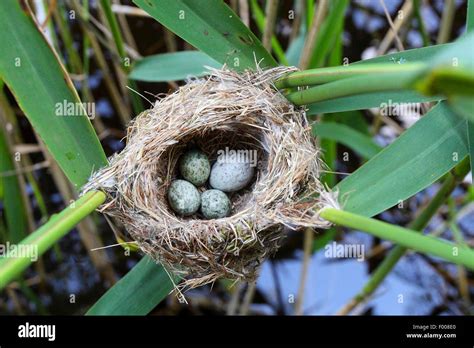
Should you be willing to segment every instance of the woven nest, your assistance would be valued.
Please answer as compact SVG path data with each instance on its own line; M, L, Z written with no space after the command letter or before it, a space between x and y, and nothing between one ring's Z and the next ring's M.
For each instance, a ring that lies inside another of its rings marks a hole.
M337 206L336 200L319 181L321 166L320 151L312 138L304 110L294 107L273 86L273 80L294 69L281 67L263 71L236 73L224 68L220 70L210 69L210 75L204 79L190 81L172 94L158 100L153 107L137 116L129 126L126 146L121 153L112 157L108 166L95 173L82 192L99 189L106 193L108 201L98 210L119 220L142 251L174 273L183 276L182 286L191 288L212 282L221 277L250 281L254 280L262 261L277 250L285 236L285 230L307 227L328 228L330 223L321 219L318 213L324 206ZM222 219L205 220L199 213L185 218L178 216L171 210L167 200L168 187L173 180L178 178L177 163L181 154L191 146L197 146L208 155L211 161L216 159L216 152L225 148L255 150L258 155L258 167L253 185L230 196L232 204L232 215Z

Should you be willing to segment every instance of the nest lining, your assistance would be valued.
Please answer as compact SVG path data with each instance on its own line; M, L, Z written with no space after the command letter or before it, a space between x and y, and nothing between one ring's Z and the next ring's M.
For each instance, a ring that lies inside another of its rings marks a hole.
M262 71L238 73L224 69L211 69L208 78L190 81L175 92L157 101L153 107L137 116L129 125L126 146L121 153L110 158L110 164L93 175L82 191L101 190L107 194L107 202L98 210L118 219L143 251L171 271L185 278L181 286L191 288L215 281L221 277L251 281L255 279L258 268L262 261L277 250L285 236L285 228L297 229L305 227L328 228L330 223L321 219L318 212L326 206L337 207L337 200L319 181L321 167L320 152L311 134L304 110L293 106L274 88L272 81L295 68L280 67ZM255 150L258 154L258 165L255 180L251 187L231 195L232 215L223 219L205 220L198 214L184 218L176 215L167 204L167 193L170 183L177 178L177 163L180 156L189 146L197 146L214 160L218 150L231 149Z

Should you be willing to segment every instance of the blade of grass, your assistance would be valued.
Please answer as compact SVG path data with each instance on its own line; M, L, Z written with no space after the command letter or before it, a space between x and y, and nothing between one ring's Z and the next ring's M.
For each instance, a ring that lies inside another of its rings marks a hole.
M237 70L243 70L247 68L255 67L255 62L262 60L260 67L271 67L276 65L275 59L263 48L261 43L255 35L240 21L238 17L224 2L217 0L211 0L204 2L193 2L181 0L133 0L136 4L169 29L192 45L222 64L226 63L231 68Z
M395 205L422 190L437 180L461 161L467 154L467 142L465 128L465 120L453 113L442 101L416 123L406 131L394 142L380 152L364 165L336 186L339 191L339 196L344 206L344 210L367 216L373 216Z
M448 101L458 96L467 96L472 97L474 94L474 70L466 69L461 67L449 68L440 67L435 69L419 80L417 82L415 86L420 92L426 95L444 95L448 97Z
M306 16L306 28L308 29L311 27L313 19L314 8L315 8L314 4L314 0L306 0L306 6L305 10Z
M102 296L88 311L85 315L142 315L148 313L164 298L172 291L174 287L162 265L156 264L150 257L146 256L140 260L136 266ZM174 277L173 281L177 282L178 278Z
M10 174L15 172L15 167L13 163L12 154L9 148L2 129L0 127L0 182L3 188L3 197L1 198L3 201L6 224L8 235L8 240L15 244L27 235L28 230L27 215L24 205L25 204L18 180L15 174Z
M332 48L328 54L327 62L324 66L340 66L343 62L343 38L344 24L345 26L344 19L344 13L342 13L343 19L337 23L337 27L336 31L337 35L332 46Z
M421 34L423 41L423 46L428 46L431 44L428 32L427 32L425 24L421 14L421 9L422 3L421 5L421 0L414 0L413 4L414 6L414 14L416 18L418 24L418 28Z
M322 67L327 56L331 51L337 38L342 35L344 18L346 9L349 4L349 0L337 0L335 1L331 1L329 14L323 23L320 31L317 37L315 49L310 59L309 68Z
M371 136L372 134L369 128L369 123L365 118L363 113L359 111L348 111L350 112L336 113L333 121L344 124L353 129L363 134L364 135Z
M328 168L326 172L322 173L321 178L321 182L328 186L330 189L336 185L336 177L334 173L336 169L337 149L337 143L331 139L320 137L320 145L322 153L322 158L324 162Z
M418 82L417 86L422 92L427 94L440 92L448 95L448 100L453 111L468 119L472 119L472 96L474 93L474 61L472 58L472 48L474 45L473 16L472 3L468 3L468 14L466 26L468 32L447 48L436 54L429 62L436 68L423 79ZM468 146L472 162L472 156L474 152L472 141L474 129L473 123L466 120L465 126L468 142Z
M314 124L312 128L313 135L326 139L336 140L336 141L349 147L359 154L367 159L369 159L377 154L382 149L377 145L367 136L345 125L333 122L329 122L325 123Z
M436 55L453 45L450 42L449 44L442 44L419 48L407 50L376 57L370 59L358 61L351 64L352 65L356 65L378 63L386 63L401 64L417 62L425 62L431 59Z
M130 79L143 81L156 82L161 82L183 80L191 76L196 76L198 77L206 75L208 72L204 66L208 66L217 68L221 66L220 64L206 54L199 51L182 51L178 52L160 54L147 57L138 62L133 68L129 76Z
M112 33L113 38L118 52L122 60L126 57L125 47L122 35L116 18L112 10L110 0L100 0L100 3L103 10Z
M32 21L22 10L18 2L14 0L0 1L0 31L3 33L0 38L0 44L2 51L0 58L0 76L5 82L13 93L18 103L61 167L70 180L78 187L86 182L92 171L106 164L107 160L89 120L81 108L68 117L58 112L58 108L67 105L76 106L79 101L77 93L72 87L72 83L45 40Z
M297 37L292 41L287 50L285 54L287 58L288 64L288 65L293 66L297 66L297 65L301 58L301 54L305 41L306 36L306 32L303 24L300 29L300 31Z

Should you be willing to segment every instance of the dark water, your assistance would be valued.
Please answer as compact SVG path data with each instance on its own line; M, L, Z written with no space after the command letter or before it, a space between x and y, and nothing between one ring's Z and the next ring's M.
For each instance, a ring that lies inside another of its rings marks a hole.
M92 264L76 229L59 242L60 255L51 250L43 257L47 274L46 284L31 287L39 301L28 299L21 291L16 290L24 313L83 314L108 288ZM376 293L363 314L457 314L468 313L469 308L460 303L456 287L436 272L427 258L414 253L403 258ZM352 259L327 258L323 248L312 257L306 285L304 308L304 314L333 314L352 298L363 286L381 258L375 257L363 262ZM294 310L293 298L297 298L302 260L302 234L290 234L287 243L274 259L267 261L262 268L251 312L263 314L292 314ZM348 57L351 62L360 60L364 51L382 39L388 28L381 4L375 0L352 2L346 16L344 38L344 57ZM222 284L217 283L212 290L207 286L186 293L191 306L180 305L171 295L156 308L155 314L209 314L224 313L231 297ZM122 138L125 134L107 94L102 73L92 62L89 84L96 100L97 111L101 116L106 127L114 131L101 140L108 156L124 148ZM161 25L150 19L129 17L129 23L142 55L156 54L165 51ZM403 209L394 208L378 217L394 224L404 225L413 218L413 213L437 191L435 186L415 195ZM47 201L49 213L61 211L65 205L49 173L44 170L33 172ZM124 275L141 258L136 254L126 257L120 247L106 249L110 261L118 275ZM430 1L431 6L425 6L422 13L432 42L435 42L444 1ZM363 246L367 252L374 244L388 244L361 232L340 232L337 243ZM457 1L457 8L452 35L452 40L463 32L466 12L465 1ZM101 216L97 216L100 234L106 246L117 243L108 225ZM471 210L458 221L458 225L467 236L474 236L474 215ZM406 49L422 46L422 39L415 23L406 34ZM171 91L169 84L139 83L139 90L156 94ZM16 314L15 307L9 297L2 294L0 304L1 314ZM21 129L26 143L34 143L35 139L27 120L21 116ZM355 154L349 164L338 163L337 171L352 172L360 165ZM393 17L401 5L402 1L386 0L386 5ZM441 214L432 220L427 232L439 227L447 217ZM286 42L288 32L283 21L278 25L281 41ZM30 196L36 219L40 219L39 209L30 188ZM81 43L81 33L73 22L75 42ZM33 277L37 274L32 268L26 272L25 279ZM32 157L36 163L44 160L41 155L37 154ZM463 196L464 187L455 191L454 196ZM178 39L178 50L186 48L183 41ZM351 151L340 145L339 156L344 151ZM451 232L447 228L443 236L449 236ZM456 267L452 268L452 275L456 276ZM372 120L365 112L366 120ZM71 295L76 298L71 304ZM474 288L471 283L471 297ZM108 63L113 66L109 56Z

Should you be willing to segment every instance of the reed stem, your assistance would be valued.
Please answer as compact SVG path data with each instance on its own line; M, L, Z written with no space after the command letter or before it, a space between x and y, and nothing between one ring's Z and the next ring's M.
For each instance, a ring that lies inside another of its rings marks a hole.
M31 247L34 254L29 257L17 257L9 256L7 252L1 257L0 264L0 289L4 288L8 283L17 277L29 266L34 262L34 258L38 257L43 254L79 222L86 217L105 201L106 196L103 192L97 191L92 191L87 193L58 214L52 216L48 222L20 242L16 247L20 245Z
M383 239L390 240L404 247L412 249L416 251L439 257L443 259L466 267L474 270L474 250L445 241L434 237L421 235L413 230L404 228L370 218L365 217L345 211L332 208L327 208L321 211L321 217L336 224L366 232Z

